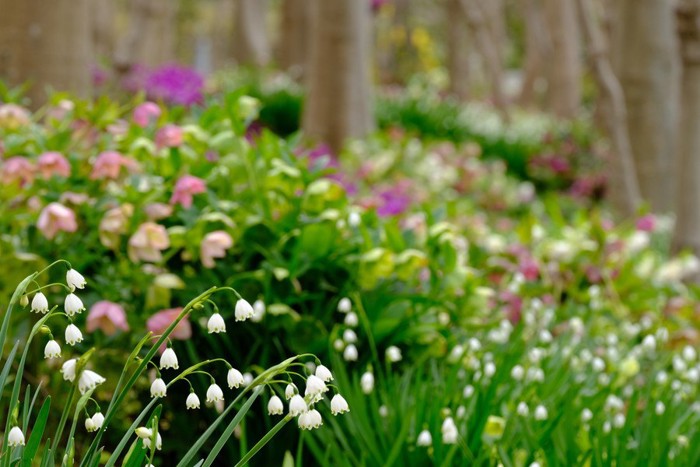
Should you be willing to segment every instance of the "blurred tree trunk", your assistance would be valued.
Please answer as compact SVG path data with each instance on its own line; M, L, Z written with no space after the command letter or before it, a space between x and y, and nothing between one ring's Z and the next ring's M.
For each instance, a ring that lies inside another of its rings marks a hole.
M466 19L459 0L447 0L446 5L446 10L448 33L447 49L448 57L449 91L458 98L463 100L467 98L469 94L469 55L468 51L469 43L469 39Z
M334 152L339 153L345 138L365 136L374 126L373 116L370 103L371 96L369 31L370 27L370 10L368 2L353 0L313 0L311 46L306 79L307 96L305 102L303 120L303 131L309 137L328 144Z
M579 30L575 0L544 0L546 21L551 41L547 62L549 71L548 84L549 107L557 115L564 118L574 118L578 112L581 99L581 70Z
M502 49L504 36L499 33L502 27L498 25L498 16L503 13L501 0L494 0L495 3L491 4L491 0L461 0L462 7L467 19L467 24L478 48L486 70L486 75L491 86L492 99L495 106L505 114L507 105L506 97L503 88L503 56Z
M553 52L549 49L550 44L543 14L543 5L542 0L523 0L519 5L521 9L520 13L524 19L525 25L525 52L522 84L518 103L524 107L538 107L540 90L546 81L546 57Z
M92 52L90 30L90 0L55 0L48 2L37 0L27 0L20 2L12 0L0 0L0 76L6 77L11 84L17 84L30 79L33 85L29 93L33 106L37 106L45 102L45 90L50 87L57 90L68 91L85 98L90 94Z
M271 56L270 46L268 38L266 21L267 5L267 0L236 0L234 28L234 57L239 65L248 65L263 66L269 63Z
M115 48L115 28L116 6L113 0L90 0L91 16L91 31L94 55L98 60L102 59L112 61Z
M608 172L608 195L612 205L618 213L628 216L634 215L641 201L629 136L626 124L626 110L623 92L619 82L613 71L610 61L604 33L595 15L592 0L578 0L578 5L586 39L588 43L588 54L590 58L592 70L600 91L599 107L604 108L600 114L603 118L603 129L607 134L611 142L613 152Z
M677 62L677 44L674 29L673 7L670 0L619 0L611 33L614 48L615 70L624 91L627 110L627 124L642 195L655 211L670 211L673 207L673 182L674 164L673 149L674 131L677 102L674 96Z
M177 3L170 0L130 0L128 7L128 29L124 38L119 42L115 56L115 65L123 72L127 72L133 65L141 65L152 67L173 61L175 57L175 31L176 7Z
M677 176L679 187L676 197L677 201L676 229L674 235L674 249L691 248L695 255L700 256L700 96L700 0L687 0L681 2L677 10L678 30L680 40L682 64L681 79L681 91L682 99L679 138L679 160Z
M286 70L291 70L294 76L298 77L302 76L305 63L307 58L309 46L308 31L310 24L310 5L308 0L282 0L281 25L281 32L278 47L278 58L280 66Z

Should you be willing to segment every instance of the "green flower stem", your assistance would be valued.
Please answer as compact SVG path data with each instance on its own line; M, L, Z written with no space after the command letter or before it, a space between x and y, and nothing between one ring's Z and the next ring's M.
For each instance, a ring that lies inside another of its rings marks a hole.
M269 442L286 424L294 418L291 415L287 414L284 418L277 423L268 433L255 444L251 450L246 453L236 465L235 467L243 466L247 464L253 456ZM204 467L211 465L211 464L205 462Z
M62 413L53 441L51 449L54 453L56 452L58 445L62 437L62 434L66 424L70 408L72 406L75 393L75 385L71 385L71 389L70 389L67 402L63 409Z

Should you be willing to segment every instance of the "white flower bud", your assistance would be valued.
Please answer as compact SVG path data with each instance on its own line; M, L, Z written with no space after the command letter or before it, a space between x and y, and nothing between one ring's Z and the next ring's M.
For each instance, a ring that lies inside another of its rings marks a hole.
M66 274L66 282L70 289L73 290L76 288L81 289L85 288L86 282L85 278L78 272L74 269L69 269Z

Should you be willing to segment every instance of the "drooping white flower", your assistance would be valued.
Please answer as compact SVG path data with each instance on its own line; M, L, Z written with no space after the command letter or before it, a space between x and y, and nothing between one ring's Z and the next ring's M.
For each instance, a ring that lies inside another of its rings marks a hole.
M262 320L266 312L266 308L265 304L262 300L258 299L253 304L254 313L250 320L257 323Z
M252 373L248 372L244 372L242 376L243 376L243 385L247 387L248 386L254 381L254 377L253 377Z
M484 374L487 378L491 378L495 373L496 371L496 367L494 363L490 361L484 365Z
M78 387L81 394L84 394L90 390L94 389L97 386L105 382L106 380L105 378L93 371L89 370L83 370L80 375L78 383Z
M97 430L101 429L103 425L105 419L104 415L100 412L97 412L91 417L96 429Z
M343 333L343 340L346 342L344 343L353 344L357 342L357 336L355 332L351 329L346 329Z
M82 342L83 338L82 334L79 328L75 325L71 323L67 327L65 331L65 340L68 345L74 345L78 343Z
M430 432L426 428L419 433L419 434L416 442L417 446L424 447L428 447L432 445L432 436Z
M306 397L315 398L320 395L328 391L328 387L322 379L315 375L310 375L307 379L306 384L305 395Z
M352 228L357 228L361 223L361 217L359 213L355 211L353 211L349 213L348 218L348 225Z
M290 382L286 387L285 390L285 396L286 400L290 400L294 395L298 393L298 390L295 384Z
M235 321L244 321L251 318L255 315L255 311L249 302L244 299L239 299L235 306Z
M273 395L270 399L267 407L269 415L282 415L284 411L284 406L282 401L277 395Z
M358 358L358 351L355 345L354 344L350 344L345 347L345 348L343 352L343 356L346 361L356 361Z
M48 301L45 295L41 292L37 292L34 296L31 303L31 311L44 314L48 312L49 308Z
M167 386L162 378L158 377L152 383L150 389L150 393L152 398L157 397L161 398L166 396L167 392Z
M539 421L546 420L548 417L548 412L546 408L542 405L538 405L535 410L534 413L534 418Z
M331 372L328 368L321 364L316 367L315 374L316 376L325 382L329 382L333 380L333 377Z
M157 433L156 434L156 441L155 445L157 450L161 450L162 448L162 438L159 432ZM149 449L150 449L152 436L150 436L146 438L143 438L143 444L144 448Z
M335 394L331 401L331 413L334 415L342 414L350 411L349 406L347 402L343 396L339 394Z
M655 406L655 412L658 416L663 415L663 414L665 411L665 405L662 401L658 401Z
M44 359L52 359L61 357L61 349L59 344L55 340L51 339L46 345L44 351Z
M341 352L345 348L346 344L342 339L335 339L333 343L333 347L337 352Z
M354 327L358 326L359 322L358 316L357 314L353 312L349 312L345 317L344 322L345 325L350 327Z
M390 363L394 363L398 362L402 360L402 354L400 349L396 346L391 345L393 346L389 346L386 350L386 358Z
M463 397L466 399L470 398L474 393L475 391L474 387L471 385L467 385L463 390Z
M340 300L337 307L337 310L342 313L347 313L351 311L352 307L352 303L349 298L345 297L344 297L340 299Z
M206 397L206 401L209 403L213 403L219 401L223 401L224 397L223 392L219 385L215 383L212 383L207 390Z
M78 313L80 313L85 310L83 303L79 297L73 293L69 293L66 297L64 303L64 309L67 315L71 317Z
M299 415L298 421L299 427L304 430L309 430L317 428L324 424L320 413L315 409L306 412Z
M522 417L527 417L529 414L529 408L527 404L523 401L521 401L518 405L516 410L518 414Z
M93 432L97 431L97 429L94 422L91 417L89 417L85 419L85 427L88 432Z
M648 334L650 335L646 335L642 341L642 346L645 350L649 352L653 352L656 348L656 339L654 335L652 334Z
M291 399L289 403L289 412L291 416L297 416L302 414L308 411L308 407L303 397L302 398L299 394L295 394Z
M459 434L455 423L452 417L447 417L443 422L441 427L442 439L444 444L456 444Z
M621 413L617 413L613 418L613 426L616 428L622 428L624 425L626 420L625 415Z
M167 347L163 353L160 358L159 367L161 370L170 368L174 369L178 369L179 365L176 353L174 351L171 347Z
M220 313L216 312L209 319L207 325L208 331L211 335L211 333L217 333L226 332L226 327L224 319Z
M75 374L76 369L77 359L73 358L64 362L60 371L63 375L64 380L72 382L75 380L76 372Z
M373 391L374 387L374 377L372 372L366 371L361 377L360 383L363 393L368 395Z
M585 423L589 422L593 418L593 414L591 410L585 407L582 411L581 416L582 422Z
M25 446L25 439L24 435L22 431L18 426L13 426L8 435L8 446L10 447L21 446Z
M197 395L193 390L188 396L186 400L186 407L188 410L191 409L199 409L200 407L200 400Z
M237 388L240 386L245 384L244 378L240 371L234 368L229 368L227 375L227 382L230 389Z
M520 365L515 365L511 370L510 374L513 379L517 381L521 381L523 378L525 373L524 368Z
M383 418L385 418L388 416L389 412L388 407L385 405L381 405L378 409L378 411L379 415Z
M144 427L140 427L135 430L135 434L141 439L151 438L153 434L152 430L149 428Z
M67 271L66 276L66 283L73 291L75 288L82 289L86 286L86 281L84 277L76 270L71 268L71 269Z

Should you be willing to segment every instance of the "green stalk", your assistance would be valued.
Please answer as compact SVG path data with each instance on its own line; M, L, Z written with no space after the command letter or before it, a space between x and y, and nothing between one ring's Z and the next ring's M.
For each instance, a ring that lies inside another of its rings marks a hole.
M247 464L247 462L275 436L277 432L291 420L294 418L288 414L284 418L277 423L262 439L258 441L248 453L237 463L235 467L243 466ZM212 464L206 463L205 462L204 467L207 467Z
M75 385L71 385L71 387L68 398L68 401L64 407L56 432L53 443L51 447L52 452L56 452L59 443L62 437L62 434L66 424L68 416L69 410L72 405L75 393Z

